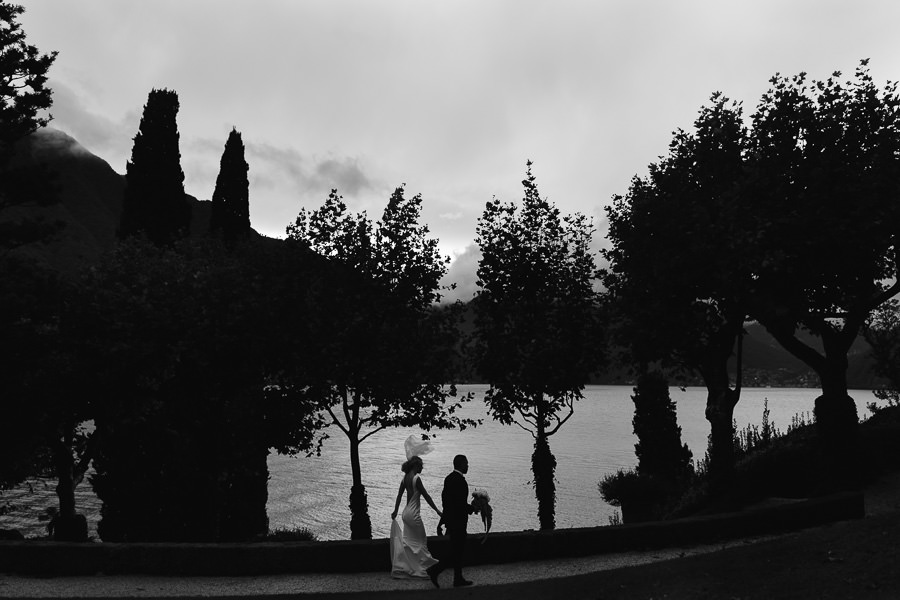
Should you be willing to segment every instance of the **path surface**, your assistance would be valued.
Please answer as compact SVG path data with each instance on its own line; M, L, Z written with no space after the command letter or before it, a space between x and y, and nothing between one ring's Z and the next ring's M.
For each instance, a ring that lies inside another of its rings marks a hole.
M622 568L684 558L688 561L723 549L764 548L766 541L776 541L796 534L786 534L730 541L712 545L599 555L591 557L468 567L464 574L477 585L461 590L451 588L452 574L444 572L440 583L449 589L435 590L428 580L394 580L386 573L332 574L296 574L248 577L174 577L131 575L36 578L11 575L0 575L0 597L47 598L121 598L132 597L149 598L271 596L311 598L371 597L433 598L453 593L455 598L488 598L495 600L514 598L564 597L568 600L584 597L603 597L593 586L598 580L590 575ZM900 515L900 472L883 479L866 490L867 519L881 515ZM836 527L853 527L852 521L833 526L827 525L817 529L827 530ZM875 590L868 597L900 597L880 594Z

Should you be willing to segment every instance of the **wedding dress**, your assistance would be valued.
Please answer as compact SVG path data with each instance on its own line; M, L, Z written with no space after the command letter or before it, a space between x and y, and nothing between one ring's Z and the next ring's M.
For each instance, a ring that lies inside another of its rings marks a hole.
M420 513L420 499L421 495L418 489L419 474L415 474L412 483L412 493L409 497L400 519L394 519L391 526L390 543L390 548L392 560L392 576L396 578L429 578L425 570L438 562L428 551L426 531Z

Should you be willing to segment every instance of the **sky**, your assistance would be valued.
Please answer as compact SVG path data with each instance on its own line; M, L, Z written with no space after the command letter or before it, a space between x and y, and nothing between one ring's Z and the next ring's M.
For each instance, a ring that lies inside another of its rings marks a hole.
M631 179L665 154L675 129L688 129L713 92L720 91L752 112L773 75L807 72L812 79L825 79L836 70L851 76L860 59L871 58L870 71L879 85L900 79L900 3L895 0L547 0L16 0L27 8L20 20L31 44L60 53L50 72L53 126L71 135L122 174L151 88L174 89L180 100L178 124L186 191L203 200L212 196L224 143L233 126L241 132L250 169L250 214L252 227L266 235L281 238L302 207L315 210L335 187L352 211L377 219L396 186L423 197L423 219L452 263L446 281L460 286L450 297L471 298L478 255L474 242L477 220L489 200L521 201L527 160L531 160L539 191L565 213L579 212L594 217L596 248L604 246L604 209L613 195L626 193Z

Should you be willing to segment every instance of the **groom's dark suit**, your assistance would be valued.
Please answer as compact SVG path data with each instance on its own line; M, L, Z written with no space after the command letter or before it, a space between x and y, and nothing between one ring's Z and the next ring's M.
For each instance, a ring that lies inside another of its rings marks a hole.
M462 570L463 555L467 536L467 523L471 508L468 502L469 488L464 475L455 469L445 478L442 493L442 503L443 521L446 526L450 541L450 552L449 561L443 560L433 568L436 574L442 571L448 566L447 561L454 569L454 584L463 581Z

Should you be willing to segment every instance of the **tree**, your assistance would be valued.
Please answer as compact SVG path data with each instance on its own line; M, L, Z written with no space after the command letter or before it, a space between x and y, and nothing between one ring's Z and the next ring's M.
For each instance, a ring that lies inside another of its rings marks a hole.
M491 386L484 397L491 417L506 425L516 424L532 434L536 443L532 461L541 530L555 527L555 458L550 450L548 440L571 416L590 373L599 367L601 342L598 336L597 296L592 286L595 273L594 257L589 249L592 222L579 213L561 217L559 210L547 200L540 198L529 160L524 184L525 194L520 213L514 203L504 204L495 198L487 204L478 224L476 240L483 254L478 267L478 289L474 302L476 313L476 348L478 371Z
M835 77L808 85L804 73L790 79L776 75L745 130L739 106L727 107L719 93L695 124L696 133L677 132L667 157L651 168L648 180L635 179L626 198L617 198L610 210L610 269L605 281L642 335L631 336L645 347L661 346L645 356L654 359L670 357L701 372L709 391L707 417L711 423L710 473L720 484L733 461L731 415L740 390L740 342L745 319L757 320L789 351L818 372L823 392L816 404L817 423L828 461L850 476L857 419L855 404L847 393L847 352L872 310L899 292L896 232L900 223L900 177L900 107L894 83L881 90L874 85L863 60L853 81L842 84ZM733 390L728 382L727 359L734 351L739 355ZM804 329L822 342L819 348L807 343L800 334Z
M220 169L212 199L212 210L210 220L210 231L214 234L222 235L227 243L246 238L251 231L249 215L249 196L248 165L244 157L244 146L239 132L233 128L229 135L221 158Z
M6 457L0 470L0 489L10 487L31 476L56 478L59 512L52 522L54 539L68 541L86 541L87 523L85 517L76 513L75 490L83 479L96 449L96 438L82 425L93 416L93 395L79 384L88 377L79 368L79 356L76 342L68 328L73 284L48 268L14 257L6 257L0 264L4 285L0 300L0 339L3 345L4 359L0 365L0 396L3 400L4 432L0 439L0 451Z
M309 272L310 260L287 252L285 246L246 245L241 252L226 252L213 240L185 240L172 247L159 247L138 238L121 243L115 252L88 274L75 303L84 372L90 373L97 405L96 430L102 441L91 484L103 504L98 532L105 541L210 541L250 539L267 532L266 509L269 447L290 453L312 450L319 424L313 407L279 383L277 376L305 339L293 340L295 321L305 321L304 290L293 282Z
M52 105L52 90L46 86L47 74L58 53L41 54L35 46L27 44L25 34L17 20L24 11L24 7L0 0L0 174L0 210L28 203L46 205L57 201L52 179L42 166L26 167L10 164L15 151L13 144L50 122L52 115L41 117L40 113ZM47 223L40 219L28 219L17 222L6 222L0 225L0 248L6 250L48 237L60 228L58 223Z
M658 371L651 371L640 375L632 397L635 407L633 422L634 432L639 441L635 444L635 453L638 459L637 471L639 475L658 478L663 481L666 488L676 488L692 471L692 453L681 440L681 427L677 425L676 403L670 398L667 378Z
M118 232L120 239L143 233L156 244L169 244L188 234L191 218L191 211L183 186L184 176L180 163L179 137L176 120L179 104L176 92L166 89L153 89L149 94L134 142L131 159L126 166L126 186L124 194L122 216Z
M638 441L635 445L635 453L639 461L635 470L619 470L602 478L598 487L604 501L612 505L621 507L623 523L630 523L661 518L667 503L678 496L693 474L692 453L681 441L681 428L677 425L676 408L669 394L668 379L659 371L648 371L639 374L632 398L635 408L632 424Z
M26 43L25 33L16 19L26 10L21 6L0 0L0 166L7 161L13 142L46 125L52 117L38 117L39 112L50 107L52 90L46 87L47 73L57 55L56 51L42 55L35 46Z
M900 292L900 202L900 99L895 82L878 89L869 73L867 60L861 61L852 80L839 82L840 72L825 80L808 83L805 72L790 78L776 75L752 118L753 131L746 193L754 198L761 257L758 265L757 304L754 314L780 344L818 373L823 393L816 401L816 423L832 459L841 461L845 476L854 472L852 449L858 422L855 404L847 389L847 353L872 312ZM798 333L805 329L822 341L819 348L807 344Z
M664 366L701 375L707 389L706 419L710 422L710 473L716 490L727 490L733 466L733 410L740 398L741 384L740 359L732 381L728 364L736 349L739 355L744 322L748 316L752 279L750 275L754 249L745 198L737 192L743 173L747 135L740 106L716 92L711 99L711 105L702 108L691 132L676 130L666 156L649 167L649 177L634 179L626 196L616 196L608 210L610 248L602 251L609 264L603 279L620 322L617 338L640 374L657 360Z
M445 360L447 349L452 348L452 312L432 310L432 305L440 299L439 282L446 270L447 259L440 257L436 239L428 238L428 227L419 224L422 200L420 194L406 199L402 185L393 192L380 221L374 224L364 214L349 214L341 196L334 189L321 208L309 212L303 209L294 223L287 228L288 240L326 257L335 264L331 283L317 288L313 305L319 308L309 320L311 355L299 365L298 383L349 440L352 483L350 498L352 539L372 538L360 463L360 444L387 427L419 427L425 430L472 427L477 423L454 415L459 406L454 385L449 386L451 361Z

